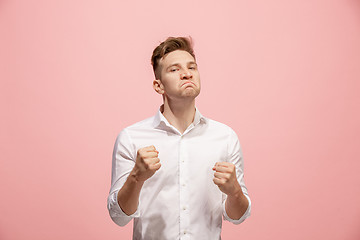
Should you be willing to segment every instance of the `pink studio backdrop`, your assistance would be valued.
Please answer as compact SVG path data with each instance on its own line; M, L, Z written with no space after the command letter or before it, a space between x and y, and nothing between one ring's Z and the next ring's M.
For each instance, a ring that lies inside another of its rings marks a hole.
M205 116L228 124L238 133L243 149L245 161L245 178L253 204L252 216L240 226L224 222L222 239L285 239L300 240L305 239L360 240L360 127L359 98L360 80L360 4L357 0L221 1L89 1L81 0L49 1L1 0L0 5L0 104L1 108L0 141L1 158L0 177L1 194L0 205L0 240L23 239L131 239L132 223L122 229L112 222L105 207L110 184L112 146L119 130L156 113L162 98L152 90L151 83L153 78L150 61L153 48L168 36L189 35L193 37L202 80L202 91L196 105Z

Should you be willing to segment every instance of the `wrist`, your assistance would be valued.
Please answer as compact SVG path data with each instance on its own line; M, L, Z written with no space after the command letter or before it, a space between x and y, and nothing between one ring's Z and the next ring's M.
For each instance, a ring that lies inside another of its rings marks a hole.
M129 181L130 181L135 184L139 184L142 185L145 181L146 180L141 180L140 175L140 171L137 167L136 164L130 173L129 178L128 176Z
M248 202L247 198L243 193L243 192L240 187L240 191L238 191L235 193L231 195L227 195L227 203L236 204L248 204Z
M240 186L241 185L238 185L235 190L232 194L228 194L228 197L235 199L240 199L244 197L243 191L242 190Z

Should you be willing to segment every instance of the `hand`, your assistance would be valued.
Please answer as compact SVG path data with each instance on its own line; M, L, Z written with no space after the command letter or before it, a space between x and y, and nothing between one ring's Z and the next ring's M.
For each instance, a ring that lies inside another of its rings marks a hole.
M160 159L158 157L158 153L159 153L153 145L148 147L140 148L137 152L137 156L135 165L133 169L133 173L137 181L143 182L145 181L154 175L157 170L161 167Z
M213 178L214 183L218 186L221 191L229 196L237 196L242 193L242 191L236 177L236 168L234 164L227 162L217 162L213 168L214 172L214 180Z

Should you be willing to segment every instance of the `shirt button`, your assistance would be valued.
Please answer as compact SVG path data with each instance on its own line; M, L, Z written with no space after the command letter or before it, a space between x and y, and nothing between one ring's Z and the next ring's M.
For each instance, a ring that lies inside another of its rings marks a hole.
M186 207L184 205L183 210L186 210Z
M184 230L184 234L187 234L186 230Z
M185 187L187 185L183 183L182 186Z

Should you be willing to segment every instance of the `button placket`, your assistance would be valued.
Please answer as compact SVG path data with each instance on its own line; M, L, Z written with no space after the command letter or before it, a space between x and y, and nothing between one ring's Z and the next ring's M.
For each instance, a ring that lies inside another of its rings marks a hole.
M188 190L186 187L186 185L188 177L186 156L186 139L183 134L179 140L179 173L180 171L179 177L179 181L180 187L179 185L180 205L179 207L180 211L180 233L184 233L183 237L188 237L188 231L189 227L190 219L188 208L188 204L189 198Z

